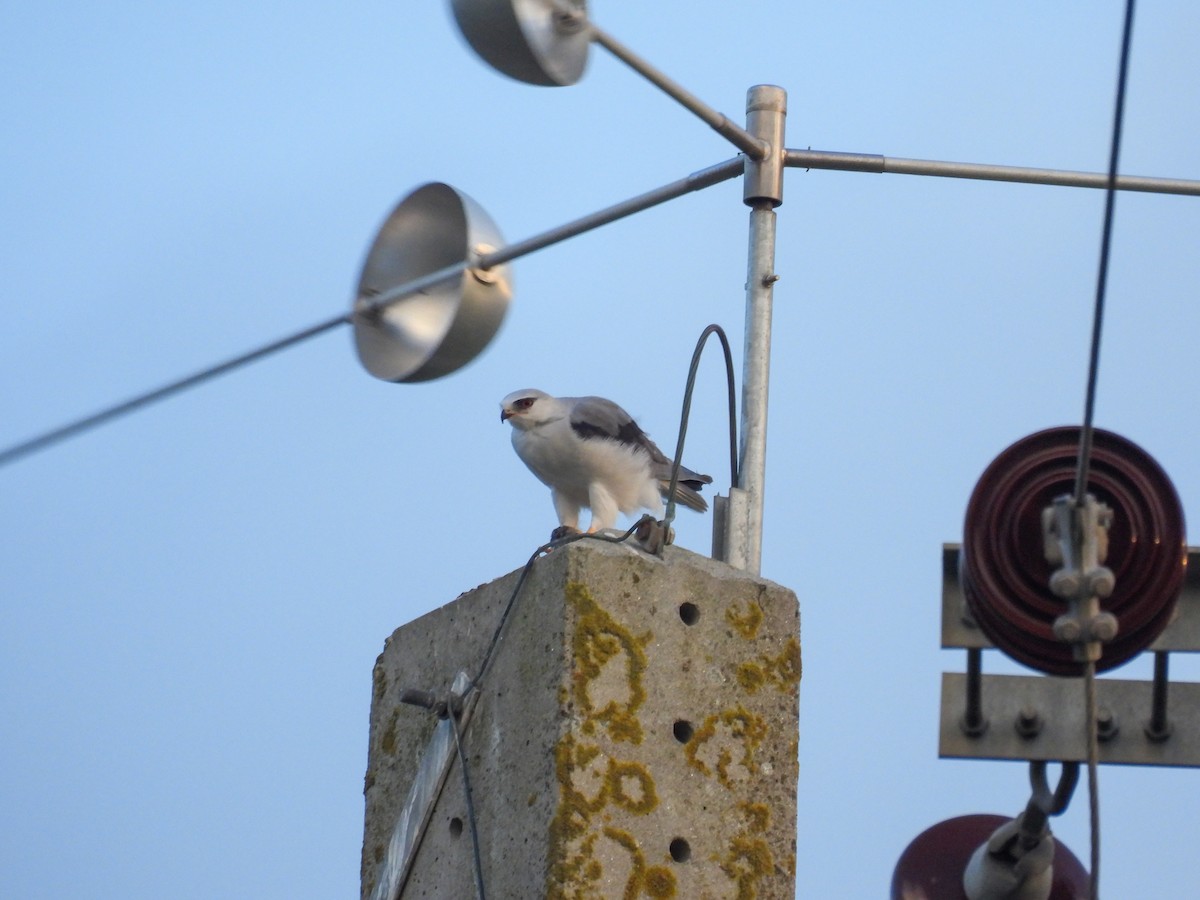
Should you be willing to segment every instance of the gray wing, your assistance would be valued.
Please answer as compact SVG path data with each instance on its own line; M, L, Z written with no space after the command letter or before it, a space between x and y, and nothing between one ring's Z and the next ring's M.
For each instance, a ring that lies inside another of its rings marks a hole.
M647 453L652 461L651 469L665 492L671 476L672 463L624 409L615 403L604 398L591 396L571 399L572 406L569 419L572 430L582 439L608 439ZM703 512L708 506L697 492L703 485L712 483L712 478L680 466L677 500L692 508Z
M591 396L568 399L572 404L569 420L573 432L582 439L609 439L624 445L647 452L654 463L670 463L667 459L625 410L612 401L600 397Z

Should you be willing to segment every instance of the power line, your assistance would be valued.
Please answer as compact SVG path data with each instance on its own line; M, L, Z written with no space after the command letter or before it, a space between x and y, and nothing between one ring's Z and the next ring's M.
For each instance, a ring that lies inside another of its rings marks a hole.
M1118 168L1135 2L1127 0L1126 5L1113 122L1101 244L1091 336L1083 422L1080 437L1075 486L1074 503L1081 510L1086 504L1086 494L1094 428L1093 422L1100 350L1117 182ZM1089 895L1094 900L1099 897L1100 840L1096 679L1096 662L1092 659L1087 662L1084 675L1086 699L1085 722L1087 745L1090 847Z
M347 313L327 320L158 388L145 393L0 451L0 467L147 406L280 351L289 348L341 325L351 322L353 314Z
M1092 442L1094 410L1100 348L1115 202L1118 163L1123 121L1134 8L1134 0L1127 0L1117 86L1105 202L1105 206L1089 358L1089 367L1075 489L1075 504L1082 507L1085 497Z

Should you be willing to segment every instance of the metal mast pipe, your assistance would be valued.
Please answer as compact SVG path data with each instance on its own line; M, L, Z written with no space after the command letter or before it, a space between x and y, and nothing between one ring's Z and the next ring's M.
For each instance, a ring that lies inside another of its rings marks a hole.
M774 208L782 203L786 92L778 86L761 85L750 88L747 97L747 129L769 148L761 162L747 158L744 180L744 201L750 208L742 398L742 424L738 488L745 493L744 514L736 514L742 504L730 504L733 508L728 547L727 562L757 575L761 566L773 287L777 277L774 270L776 219Z

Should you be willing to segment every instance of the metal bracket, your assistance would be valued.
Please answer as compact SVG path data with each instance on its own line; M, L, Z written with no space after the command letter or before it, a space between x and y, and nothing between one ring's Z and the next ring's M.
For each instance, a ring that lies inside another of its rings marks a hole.
M731 486L728 497L717 495L713 501L713 541L712 558L740 569L746 569L748 565L747 549L752 528L751 519L751 505L749 493L742 489Z
M959 544L943 546L942 648L968 650L967 673L942 673L939 755L943 757L1017 760L1084 761L1087 757L1084 717L1084 685L1080 679L1039 676L982 675L983 651L994 646L971 621L958 579ZM1100 678L1097 684L1100 763L1200 767L1200 683L1168 681L1169 652L1200 652L1200 549L1188 548L1189 567L1174 619L1149 649L1156 655L1153 681Z
M960 725L966 709L967 676L959 673L942 673L939 755L943 757L1021 760L1086 761L1084 685L1081 680L1044 676L991 675L982 677L980 706L989 727L975 735L968 734ZM1171 684L1169 711L1170 734L1158 742L1149 737L1143 727L1152 720L1154 682L1103 678L1096 683L1100 720L1099 762L1200 768L1200 684L1188 682ZM1032 733L1021 725L1033 715L1041 719L1041 727Z

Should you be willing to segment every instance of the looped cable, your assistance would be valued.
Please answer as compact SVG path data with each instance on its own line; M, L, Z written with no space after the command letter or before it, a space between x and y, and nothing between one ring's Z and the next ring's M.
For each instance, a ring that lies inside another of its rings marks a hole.
M702 332L697 342L689 368L683 400L679 429L663 524L668 530L675 517L675 501L683 452L690 414L692 397L699 363L707 338L713 334L717 335L722 345L726 370L728 402L730 448L730 485L736 488L739 480L737 444L736 389L732 355L728 339L723 329L718 324L710 324Z

